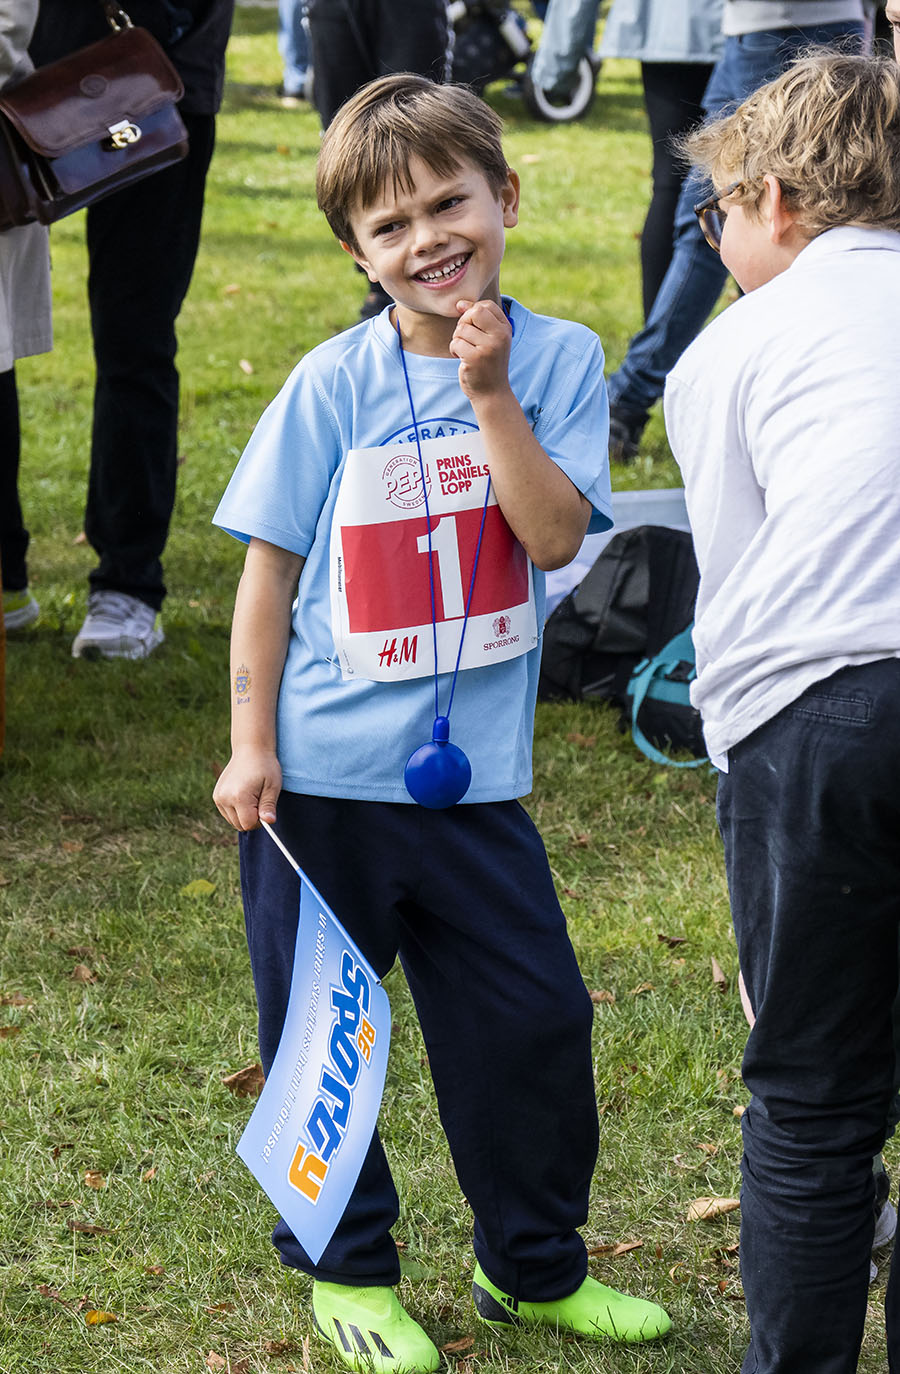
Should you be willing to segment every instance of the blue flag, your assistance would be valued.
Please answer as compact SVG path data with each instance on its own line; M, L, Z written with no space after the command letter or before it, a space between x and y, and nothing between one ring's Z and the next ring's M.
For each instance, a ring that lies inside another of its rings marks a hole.
M388 998L372 967L273 832L266 827L300 877L300 913L289 1002L278 1051L257 1104L236 1149L314 1263L318 1261L343 1214L371 1142L381 1102L390 1040L391 1016Z

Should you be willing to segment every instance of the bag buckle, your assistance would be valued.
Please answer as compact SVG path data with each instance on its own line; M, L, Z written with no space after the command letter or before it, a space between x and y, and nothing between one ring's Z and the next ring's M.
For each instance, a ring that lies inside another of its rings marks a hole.
M110 137L108 147L118 149L122 149L139 141L142 136L142 130L128 119L124 119L108 127Z
M108 23L115 32L119 32L125 29L133 27L131 19L121 6L112 0L104 0L104 9Z

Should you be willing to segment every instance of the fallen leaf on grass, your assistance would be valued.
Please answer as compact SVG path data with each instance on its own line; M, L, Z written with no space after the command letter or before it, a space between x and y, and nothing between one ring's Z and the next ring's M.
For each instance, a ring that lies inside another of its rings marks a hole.
M141 1182L148 1182L155 1178L157 1171L156 1167L154 1166L144 1171L141 1176Z
M246 359L240 359L239 364L240 370L246 375L253 375L254 369L252 363Z
M160 1265L153 1265L146 1267L145 1271L148 1275L156 1277L164 1276L166 1272L164 1266Z
M265 1080L261 1064L255 1063L222 1078L222 1084L237 1097L258 1096L264 1086Z
M718 1153L719 1146L715 1143L709 1142L707 1143L698 1143L696 1148L711 1158Z
M91 1235L105 1235L112 1234L111 1230L101 1225L83 1222L72 1219L68 1219L66 1224L69 1229L75 1232Z
M58 1290L52 1288L45 1284L39 1284L37 1290L42 1296L65 1304L65 1300L63 1300Z
M91 1188L98 1190L103 1189L106 1185L106 1176L101 1172L97 1170L87 1170L84 1175L84 1183Z
M440 1352L446 1354L461 1353L471 1349L475 1343L474 1337L468 1336L446 1343L440 1347Z
M701 1197L694 1200L687 1209L686 1220L690 1222L713 1219L738 1209L740 1205L739 1199L723 1197Z
M65 840L61 842L61 849L67 853L78 853L84 850L84 843L80 841L73 841Z
M649 991L655 990L654 985L650 982L645 982L630 990L629 995L633 996L637 996Z
M263 1342L263 1349L266 1354L277 1356L292 1353L298 1349L295 1342L289 1338L277 1340L267 1340Z
M205 1311L211 1315L221 1312L230 1313L236 1310L234 1302L224 1301L205 1308Z
M46 1199L35 1205L50 1210L60 1209L78 1206L78 1201L71 1199L60 1200Z
M736 1118L740 1119L743 1115L746 1109L744 1105L738 1104L733 1109L733 1114Z
M26 998L21 993L14 993L0 995L0 1006L4 1006L25 1007L34 1005L33 999Z
M224 287L223 292L224 295L234 295L241 292L241 285L236 283L230 283Z
M663 933L657 932L657 940L671 948L675 948L688 942L687 937L670 936Z
M643 1240L639 1239L630 1241L599 1245L588 1249L588 1256L606 1256L614 1258L643 1247Z
M119 1319L116 1313L108 1311L89 1308L84 1312L84 1320L87 1325L97 1325L117 1322Z
M615 994L608 990L592 990L589 994L592 1003L614 1005L616 1001Z
M72 541L73 546L83 545L88 543L86 533L82 530L76 535Z
M211 1350L207 1356L205 1362L208 1369L213 1370L227 1370L231 1374L247 1374L250 1368L250 1357L231 1362L226 1358Z
M566 735L566 741L575 745L586 748L592 748L596 745L597 739L597 735L585 735L579 732L572 732Z
M6 1025L4 1026L0 1026L0 1039L5 1039L20 1034L22 1027L15 1025Z
M715 956L711 956L712 979L716 987L723 992L727 991L728 983L725 975Z
M97 975L91 971L89 967L82 963L76 963L72 971L69 976L70 980L86 984L91 984L97 982Z
M66 954L70 957L77 959L93 958L95 955L95 948L85 945L72 945L66 949Z
M215 884L205 879L200 878L192 881L185 885L181 890L181 894L194 897L211 894L216 890Z

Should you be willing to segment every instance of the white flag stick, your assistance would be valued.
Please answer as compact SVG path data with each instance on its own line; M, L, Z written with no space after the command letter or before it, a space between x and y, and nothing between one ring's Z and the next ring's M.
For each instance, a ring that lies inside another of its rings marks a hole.
M297 873L303 876L300 866L290 853L270 824L260 818L260 824L265 830L290 864Z

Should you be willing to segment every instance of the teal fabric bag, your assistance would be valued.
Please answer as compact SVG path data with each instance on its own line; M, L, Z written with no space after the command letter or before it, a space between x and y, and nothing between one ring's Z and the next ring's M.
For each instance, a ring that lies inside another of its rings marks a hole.
M626 693L626 707L634 743L652 762L673 767L698 767L707 762L699 714L690 702L690 686L697 676L691 624L670 640L654 657L644 659L634 668ZM691 760L674 760L662 751L665 747L692 752L696 756Z

